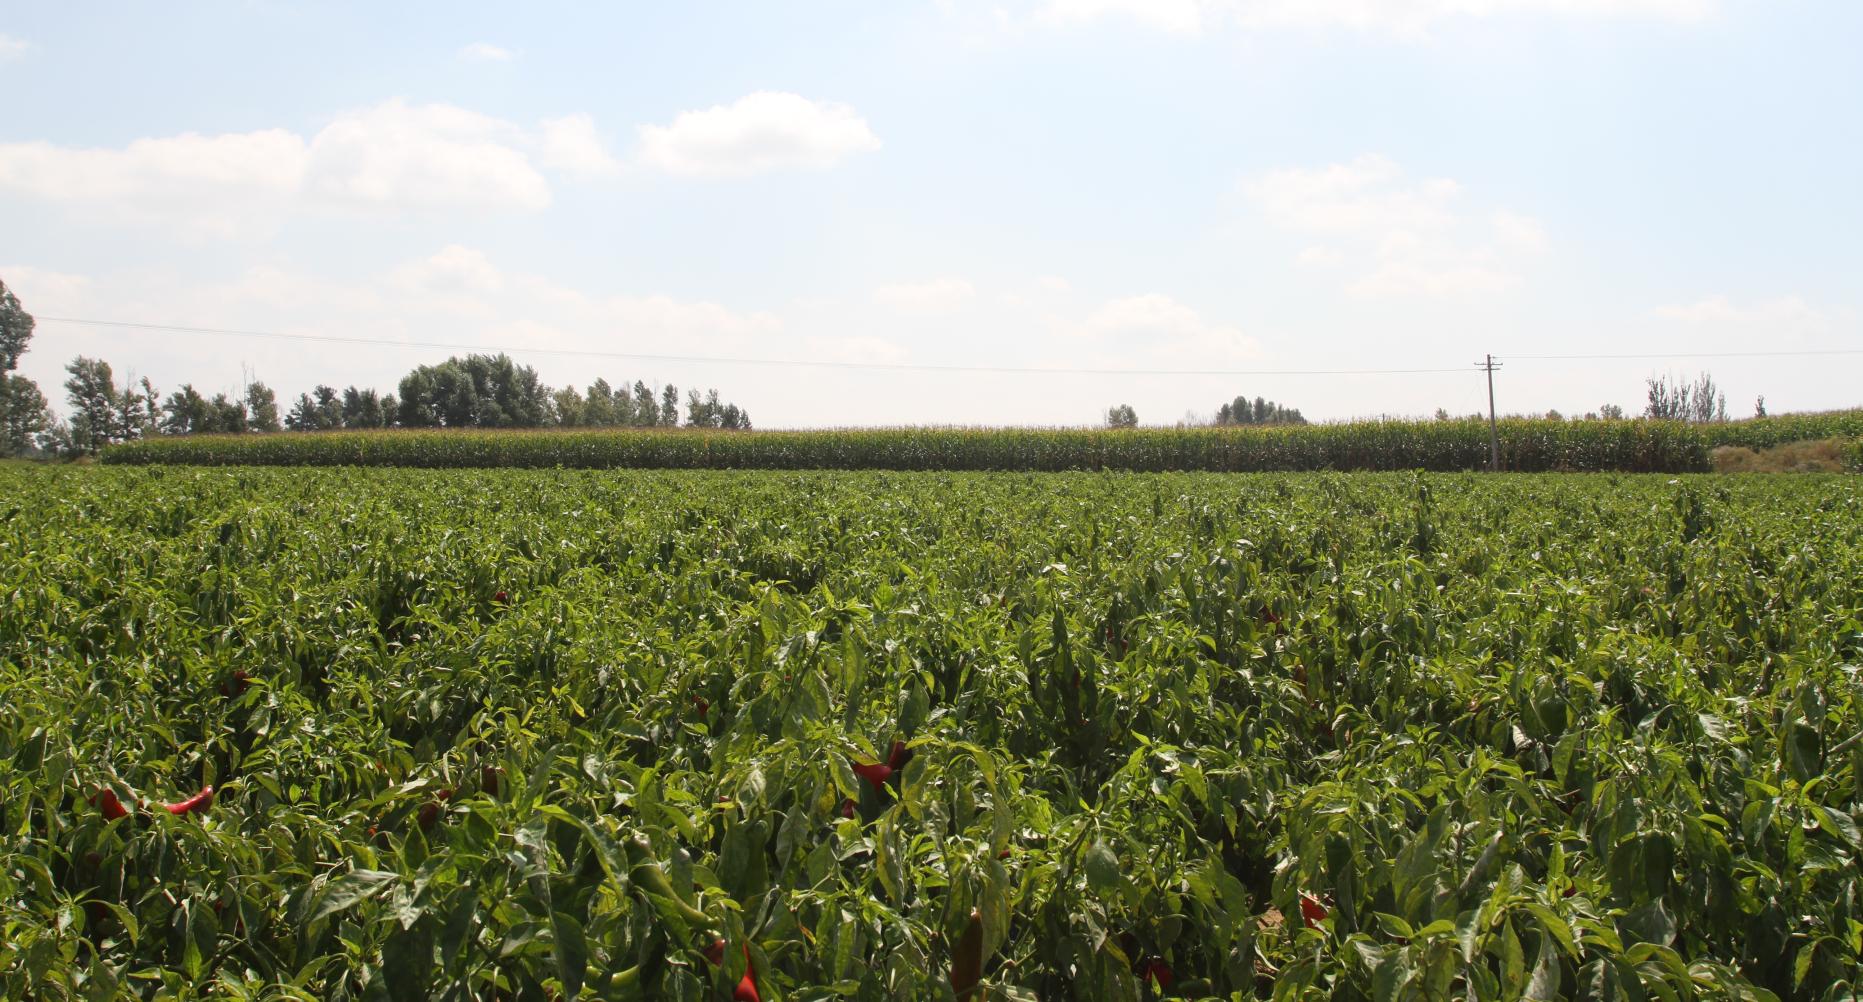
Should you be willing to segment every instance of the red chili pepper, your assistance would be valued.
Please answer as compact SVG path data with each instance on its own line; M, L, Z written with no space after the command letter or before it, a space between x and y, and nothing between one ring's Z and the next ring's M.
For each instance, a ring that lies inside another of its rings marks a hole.
M108 788L104 788L91 798L91 803L98 808L102 816L108 821L115 821L127 816L129 812L121 803L114 790Z
M1318 928L1320 922L1327 918L1328 912L1326 908L1319 899L1309 894L1302 893L1299 902L1303 920L1308 928Z
M884 763L874 763L866 764L854 763L851 768L859 777L867 781L877 792L887 783L894 773L893 767Z
M896 740L892 743L887 763L896 775L913 758L915 753L909 749L904 741Z
M508 604L509 598L507 592L503 590L498 590L493 597L494 602L500 605Z
M199 793L183 801L160 805L171 815L180 816L196 813L203 813L212 805L214 797L214 788L210 785L203 788Z
M502 770L494 766L486 765L481 768L481 789L489 795L495 797L499 795Z
M761 1002L750 967L750 958L747 944L741 948L746 965L745 973L732 994L733 1002ZM716 938L703 949L702 953L713 966L721 966L726 945L724 939Z
M1154 981L1161 990L1170 990L1174 983L1174 972L1170 965L1161 959L1154 958L1146 963L1143 974Z
M843 817L847 819L852 819L856 817L856 802L851 799L844 799L840 807L840 812Z
M435 791L435 799L422 805L418 813L418 822L423 831L429 831L440 816L443 808L443 803L450 799L454 791L450 788Z

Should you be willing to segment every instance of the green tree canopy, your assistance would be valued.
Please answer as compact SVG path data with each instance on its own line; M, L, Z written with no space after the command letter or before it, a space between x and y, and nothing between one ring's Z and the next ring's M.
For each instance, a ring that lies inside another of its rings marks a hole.
M533 368L518 364L502 353L494 356L477 354L451 358L439 365L421 366L409 373L400 383L398 417L401 424L412 427L534 427L542 425L549 408L549 389L541 382Z
M50 427L51 420L47 403L38 386L30 379L11 373L0 373L0 455L16 456L31 450L40 435Z
M1260 396L1255 397L1252 401L1244 395L1238 395L1232 401L1222 404L1216 413L1215 424L1220 425L1243 425L1306 424L1307 422L1298 409L1284 406Z
M0 372L10 373L17 368L20 357L26 351L35 326L35 320L23 307L13 291L0 280Z
M113 370L106 361L79 356L66 366L68 378L64 385L70 412L68 421L70 446L79 453L95 453L104 446L127 438L127 430L119 427L123 406L123 392L115 388Z

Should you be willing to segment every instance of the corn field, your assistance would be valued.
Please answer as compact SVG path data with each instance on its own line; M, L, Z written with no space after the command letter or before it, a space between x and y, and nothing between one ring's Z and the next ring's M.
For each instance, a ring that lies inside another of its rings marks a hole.
M1769 416L1702 426L1710 447L1727 446L1740 446L1759 449L1795 442L1834 439L1850 439L1863 440L1863 408L1830 412Z
M1487 423L1459 420L1366 422L1293 427L1082 430L932 428L781 432L653 431L402 431L153 438L111 447L103 455L104 463L226 465L707 469L875 469L941 471L1200 471L1221 472L1421 470L1444 472L1486 469L1491 461ZM1567 422L1508 420L1499 429L1503 469L1521 472L1571 471L1698 472L1709 470L1707 442L1699 431L1680 424L1639 421Z

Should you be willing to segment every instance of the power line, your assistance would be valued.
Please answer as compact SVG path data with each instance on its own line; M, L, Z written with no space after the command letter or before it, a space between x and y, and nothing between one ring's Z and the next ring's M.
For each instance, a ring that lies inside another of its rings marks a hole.
M1049 375L1161 376L1301 376L1392 375L1464 373L1462 368L1342 369L1123 369L1076 367L1033 367L842 361L826 360L701 356L537 347L510 348L488 345L426 341L405 341L373 338L196 327L152 323L40 316L39 322L197 334L345 344L559 356L592 357L661 362L830 368L872 370Z
M505 347L457 342L420 341L204 327L82 318L38 316L40 322L192 334L401 348L503 352L509 354L607 358L655 362L873 370L1033 375L1148 376L1329 376L1454 374L1467 370L1453 367L1320 369L1193 369L995 366L687 355L541 347ZM1504 354L1493 357L1504 359L1546 361L1581 360L1645 360L1719 358L1800 357L1863 355L1863 349L1809 349L1801 350L1698 352Z
M1830 356L1835 355L1863 355L1863 349L1809 349L1802 350L1656 353L1537 354L1510 354L1495 356L1501 358L1519 360L1622 360L1762 357Z

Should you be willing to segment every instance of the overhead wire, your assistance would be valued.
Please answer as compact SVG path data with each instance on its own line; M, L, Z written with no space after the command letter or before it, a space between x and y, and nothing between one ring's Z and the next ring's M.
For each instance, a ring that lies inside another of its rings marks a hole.
M696 355L539 346L518 347L428 340L404 340L338 335L267 331L69 317L39 316L37 322L176 333L401 348L491 352L511 354L605 358L668 363L825 368L862 370L1027 375L1148 376L1341 376L1455 374L1469 371L1464 367L1320 368L1303 369L1131 368L1063 366L1023 366ZM1673 360L1707 358L1807 357L1863 355L1863 347L1730 351L1582 353L1496 353L1495 359L1530 361L1601 360Z
M531 346L515 347L457 342L423 341L201 327L140 322L41 316L39 322L184 333L344 344L539 355L589 357L679 363L811 367L872 370L1047 375L1168 376L1272 376L1379 375L1461 373L1466 370L1456 367L1306 369L1185 369L1010 366L688 355Z
M1863 349L1831 349L1822 349L1656 353L1568 353L1546 354L1496 354L1495 358L1522 360L1623 360L1711 358L1863 355Z

